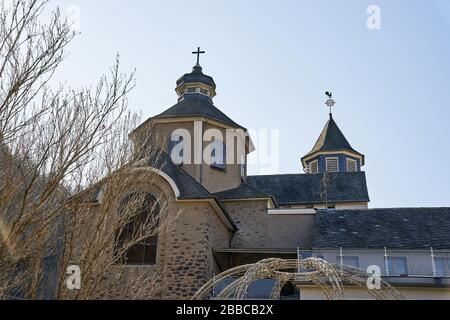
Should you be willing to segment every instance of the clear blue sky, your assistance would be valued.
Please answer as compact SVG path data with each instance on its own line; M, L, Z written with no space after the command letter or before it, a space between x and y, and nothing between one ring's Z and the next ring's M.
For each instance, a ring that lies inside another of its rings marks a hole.
M280 129L281 141L280 173L302 173L300 158L312 148L328 117L328 112L324 105L324 91L332 90L338 103L334 113L336 121L354 148L366 155L368 184L373 207L450 206L450 102L450 0L358 0L228 1L68 0L52 0L64 10L72 4L81 9L81 35L71 44L70 52L57 77L73 86L92 84L114 61L115 54L120 52L123 71L131 71L136 67L137 87L130 95L130 106L146 118L161 112L176 103L175 82L178 77L191 70L195 60L191 53L199 45L207 51L201 62L204 72L214 77L218 87L215 104L235 121L248 128ZM380 6L382 19L381 30L369 30L366 25L368 5Z

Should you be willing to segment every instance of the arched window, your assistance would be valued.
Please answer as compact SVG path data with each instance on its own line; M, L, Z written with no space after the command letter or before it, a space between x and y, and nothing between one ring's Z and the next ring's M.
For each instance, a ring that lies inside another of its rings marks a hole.
M160 209L156 199L152 194L146 193L132 193L125 198L121 203L119 210L122 217L126 217L128 222L120 231L118 242L117 250L121 250L143 236L145 239L129 248L122 256L122 263L134 265L151 265L156 263L157 245L157 241L158 237L155 233L156 229L159 225L159 219ZM145 238L145 234L151 234L151 236Z

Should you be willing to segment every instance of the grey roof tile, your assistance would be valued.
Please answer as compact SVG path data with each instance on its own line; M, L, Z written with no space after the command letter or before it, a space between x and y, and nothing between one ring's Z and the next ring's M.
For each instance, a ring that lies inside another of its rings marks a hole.
M330 114L330 119L323 130L316 143L312 150L306 155L303 157L305 158L319 152L340 151L348 151L359 155L364 156L354 149L352 147L342 132L339 128L331 115Z
M188 173L179 166L173 163L168 154L159 150L151 152L151 155L146 159L147 165L151 166L157 169L162 171L170 177L174 181L178 188L180 192L179 200L198 199L212 199L215 197L199 183L192 178Z
M195 116L204 117L224 123L236 128L240 128L245 130L245 128L241 126L232 120L226 115L216 107L214 105L209 97L198 94L186 94L182 100L172 107L160 114L152 118L153 119L178 118L183 117L193 117Z
M179 86L185 83L194 83L198 82L203 83L212 87L216 90L216 85L212 77L209 76L204 74L201 66L196 65L195 67L194 65L193 71L184 75L177 80L177 86Z
M239 187L232 189L220 192L213 194L221 200L229 200L250 199L267 199L272 198L272 196L251 186L246 183L242 183Z
M432 247L437 250L450 249L450 208L398 208L392 209L351 210L345 211L326 212L322 211L318 213L314 233L313 247L317 249L333 248L356 249L382 249L386 247L390 249L415 250L428 250Z
M280 205L295 204L300 204L323 203L326 199L323 185L324 175L320 174L295 174L291 175L249 176L247 180L248 184L255 188L273 196ZM366 202L370 201L367 188L365 171L355 173L342 173L328 174L328 194L327 198L329 203L346 202Z

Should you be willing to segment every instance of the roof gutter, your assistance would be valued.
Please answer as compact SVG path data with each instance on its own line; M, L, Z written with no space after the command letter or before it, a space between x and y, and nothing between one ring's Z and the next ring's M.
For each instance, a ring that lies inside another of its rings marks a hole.
M237 232L239 229L232 218L227 209L226 209L218 198L213 198L211 200L213 207L217 207L223 214L227 220L227 222L233 231L233 232Z

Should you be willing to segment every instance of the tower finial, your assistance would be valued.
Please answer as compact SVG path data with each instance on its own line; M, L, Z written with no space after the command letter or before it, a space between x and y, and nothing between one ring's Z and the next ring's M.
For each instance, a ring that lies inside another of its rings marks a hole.
M196 66L200 66L199 60L200 62L200 56L201 54L205 54L206 53L205 51L201 51L200 47L197 48L199 49L195 52L192 52L192 54L196 54L197 56L197 61Z
M330 108L330 117L332 117L332 107L334 107L336 103L333 99L333 94L334 93L326 91L328 92L325 93L328 98L328 99L325 104Z

